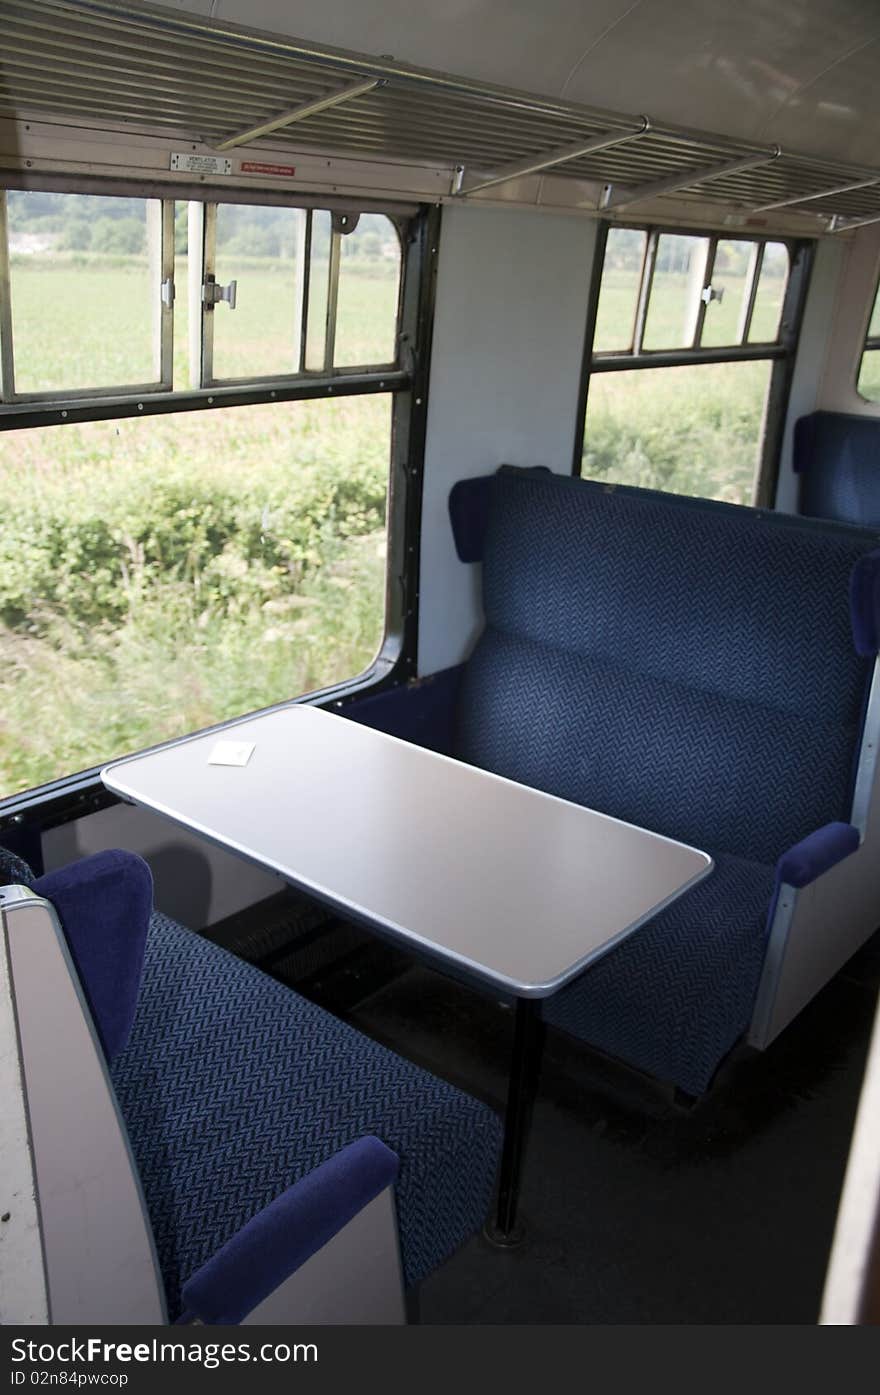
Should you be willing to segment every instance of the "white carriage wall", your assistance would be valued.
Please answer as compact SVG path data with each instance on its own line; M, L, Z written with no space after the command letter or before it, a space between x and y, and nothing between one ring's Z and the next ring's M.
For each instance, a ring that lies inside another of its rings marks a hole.
M793 429L798 417L820 410L880 417L880 403L867 401L858 394L856 386L862 351L880 268L880 227L870 226L857 230L845 239L825 238L817 242L813 269L806 302L787 413L775 507L784 512L797 512L798 480L792 468Z
M458 562L448 517L449 490L457 480L491 472L500 464L542 465L560 473L572 473L590 280L596 237L596 221L583 216L459 205L444 209L440 248L426 443L422 525L418 672L423 676L463 661L480 627L479 567Z

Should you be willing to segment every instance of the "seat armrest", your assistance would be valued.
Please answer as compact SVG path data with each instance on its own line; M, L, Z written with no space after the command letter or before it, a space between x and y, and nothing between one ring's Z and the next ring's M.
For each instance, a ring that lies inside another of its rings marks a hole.
M804 887L857 850L860 844L859 831L851 824L840 822L831 822L814 831L780 856L776 870L777 885L784 884L797 888Z
M183 1288L184 1322L195 1318L207 1324L237 1324L262 1303L396 1179L399 1163L397 1155L376 1138L368 1135L342 1149L290 1187L252 1218L188 1279Z

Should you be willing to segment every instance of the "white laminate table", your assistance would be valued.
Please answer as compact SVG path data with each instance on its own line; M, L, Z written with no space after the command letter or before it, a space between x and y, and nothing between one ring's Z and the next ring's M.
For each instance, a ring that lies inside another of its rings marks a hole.
M311 705L294 704L109 765L101 774L108 789L256 862L347 915L436 962L514 996L517 1008L496 1230L501 1238L513 1236L523 1140L537 1077L540 998L549 996L712 870L712 860L704 852L406 742ZM233 754L225 743L238 743L245 765L213 764L218 756Z

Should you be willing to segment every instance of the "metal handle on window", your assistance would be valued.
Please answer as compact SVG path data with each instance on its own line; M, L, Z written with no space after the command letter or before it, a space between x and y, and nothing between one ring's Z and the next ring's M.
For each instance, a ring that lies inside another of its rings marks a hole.
M203 283L203 303L207 309L212 309L221 302L226 302L231 310L236 309L237 281L233 279L227 286L222 286L210 277Z

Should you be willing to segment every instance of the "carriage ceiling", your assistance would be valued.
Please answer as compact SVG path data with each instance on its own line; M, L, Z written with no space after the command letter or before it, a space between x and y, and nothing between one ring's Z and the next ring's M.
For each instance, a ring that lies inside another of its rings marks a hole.
M880 7L877 0L480 0L321 0L188 0L166 7L112 0L0 0L0 118L147 131L240 156L268 149L441 169L445 196L502 196L515 187L527 203L543 177L578 181L596 207L630 217L671 198L751 216L780 206L818 232L880 219Z

